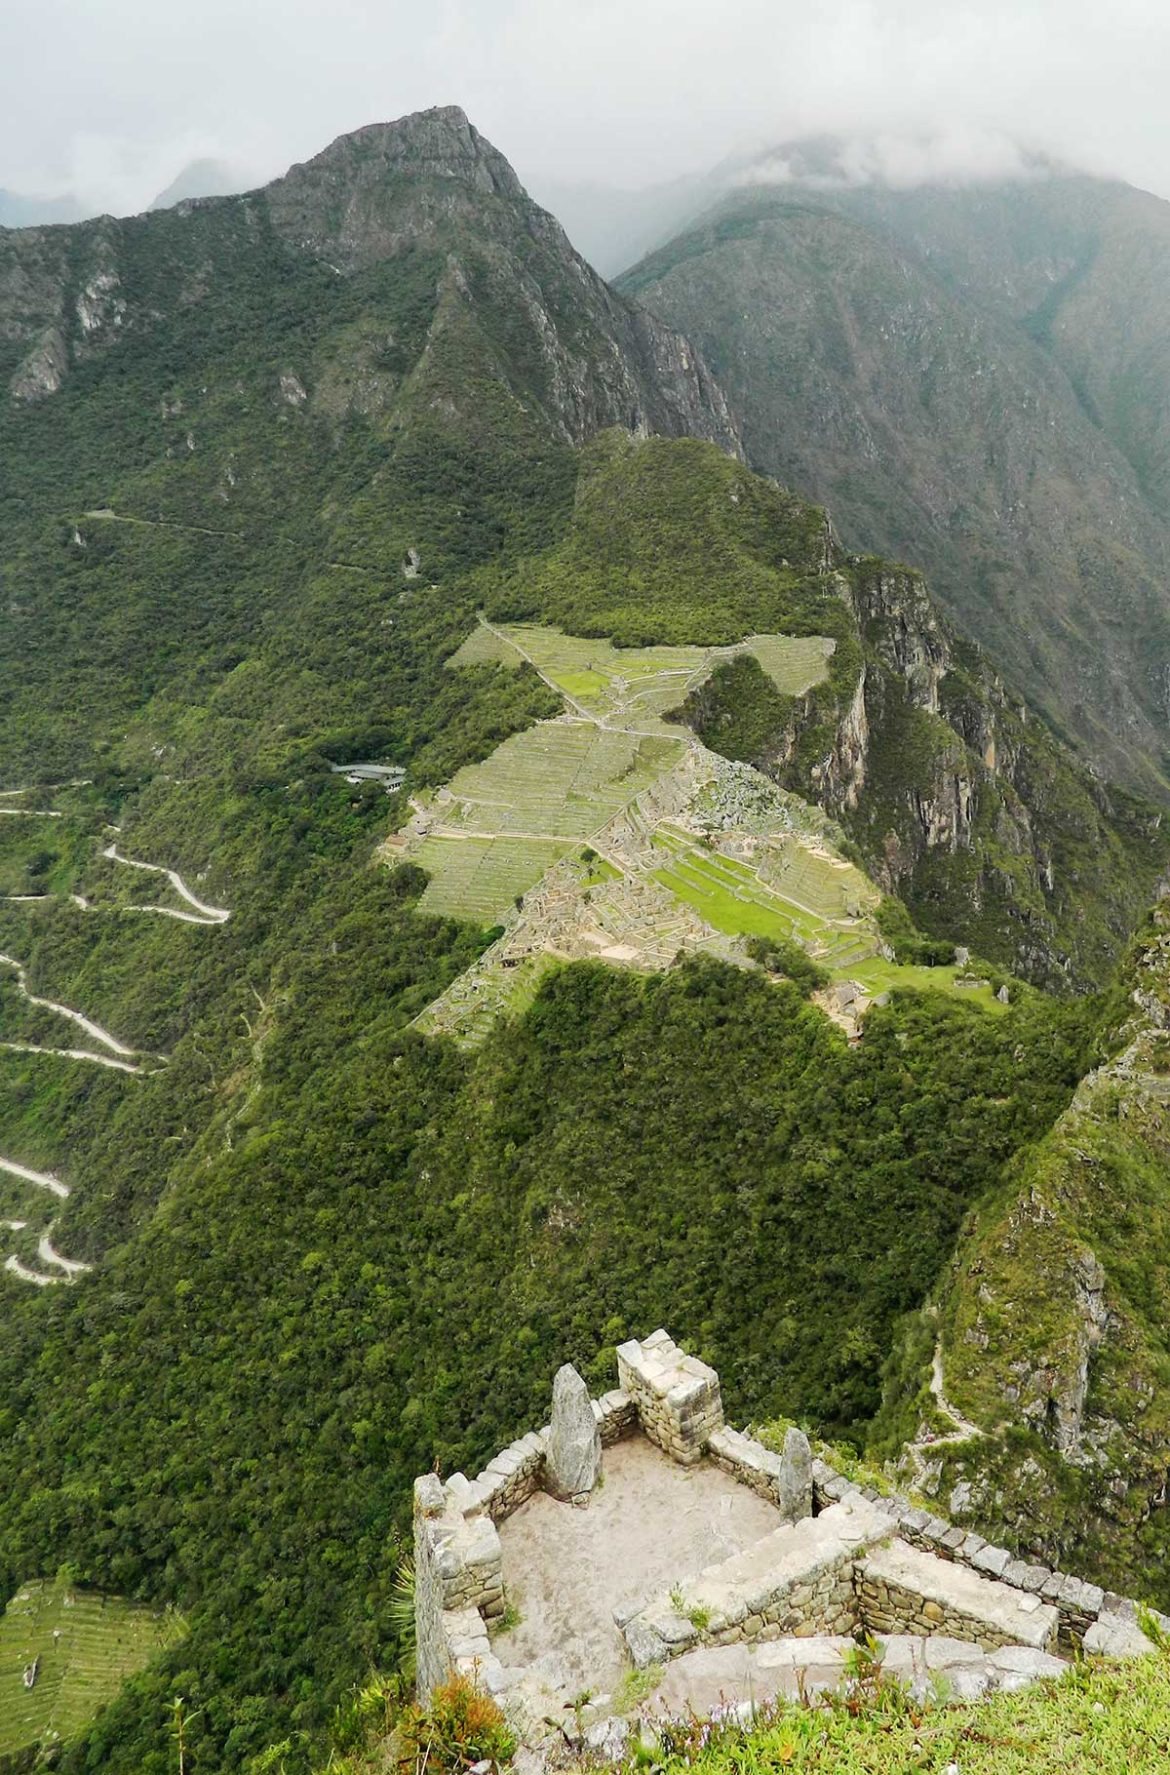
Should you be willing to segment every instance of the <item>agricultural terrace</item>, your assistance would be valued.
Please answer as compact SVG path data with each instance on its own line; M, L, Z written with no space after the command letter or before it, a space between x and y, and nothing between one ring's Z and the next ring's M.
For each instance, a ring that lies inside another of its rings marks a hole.
M494 922L568 849L590 838L630 801L683 758L687 741L600 727L590 720L545 721L505 741L484 762L461 770L435 800L423 821L421 842L410 853L432 876L420 907L421 911Z
M78 1589L61 1577L52 1582L31 1582L20 1589L0 1619L0 1758L74 1738L117 1693L125 1682L183 1634L182 1620L172 1614L160 1614L117 1599ZM26 1687L25 1674L35 1669L35 1681Z
M674 646L617 649L610 640L576 637L547 626L489 625L484 619L448 662L453 668L485 663L518 664L524 659L584 713L606 724L639 726L648 731L662 731L662 719L707 678L717 662L749 651L784 695L799 695L826 678L835 641L825 636L760 635L728 647Z
M834 643L824 636L756 635L732 647L654 646L627 649L537 625L495 625L482 618L448 665L529 664L565 698L569 713L508 738L484 761L460 771L446 788L418 803L399 846L430 875L420 911L509 927L509 935L425 1013L419 1023L474 1041L500 1012L520 1010L535 991L549 955L599 955L642 967L664 967L679 952L751 936L796 941L840 982L852 982L865 1000L904 986L961 992L999 1010L989 986L955 968L906 967L886 960L872 915L881 897L863 873L839 854L811 810L758 775L704 751L687 731L664 720L724 657L749 650L783 693L795 695L825 678ZM596 857L597 879L581 879L568 854L592 842L622 866ZM663 783L688 756L696 767L687 812L686 772ZM528 896L517 923L513 911Z
M870 998L899 987L952 991L997 1012L1003 1009L986 983L969 983L968 971L955 967L908 966L888 960L880 952L879 936L869 916L879 897L862 872L818 846L815 850L791 835L761 843L751 864L710 850L676 827L664 825L652 837L662 863L653 876L710 925L728 936L757 936L798 941L835 979L854 983Z

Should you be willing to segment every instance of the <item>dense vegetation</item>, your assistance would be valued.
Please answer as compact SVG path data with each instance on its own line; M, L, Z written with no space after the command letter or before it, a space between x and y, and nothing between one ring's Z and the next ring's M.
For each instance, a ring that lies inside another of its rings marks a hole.
M69 235L63 290L115 266L125 327L70 331L65 385L40 403L0 403L0 583L8 615L0 696L1 787L35 790L0 826L0 892L50 896L0 905L0 950L25 962L34 991L85 1011L167 1061L140 1076L0 1047L0 1155L68 1175L57 1239L96 1267L77 1287L37 1290L0 1277L0 1595L71 1560L83 1582L183 1608L191 1633L167 1661L134 1681L60 1766L141 1774L169 1768L168 1702L187 1696L192 1767L234 1772L290 1731L314 1736L349 1683L395 1650L394 1581L410 1478L433 1463L470 1466L542 1411L552 1371L568 1356L608 1379L612 1343L663 1320L720 1365L734 1414L789 1412L857 1437L876 1408L891 1329L937 1282L965 1212L1059 1115L1093 1052L1097 1006L1020 991L1001 1018L932 994L895 997L852 1049L791 980L708 962L646 980L586 964L552 971L529 1009L471 1057L409 1028L416 1014L479 954L490 934L418 916L419 872L389 869L377 847L403 818L406 797L346 783L331 765L373 755L408 767L407 792L440 782L558 703L531 670L446 670L477 605L631 640L726 640L782 626L838 639L828 690L792 715L806 792L862 663L863 641L817 513L701 444L603 437L582 454L571 441L630 411L642 371L621 355L637 324L574 265L546 222L449 179L392 176L379 188L367 235L396 245L345 267L293 247L265 203L243 198ZM232 917L202 929L138 911L146 888L101 854L112 823L125 854L178 868ZM1089 885L1083 897L1120 927L1155 858L1135 852L1127 882ZM0 1040L52 1035L9 990L0 998ZM5 1176L0 1211L29 1208L26 1186ZM52 285L55 236L28 263ZM0 347L7 374L28 341ZM516 307L519 281L542 309Z

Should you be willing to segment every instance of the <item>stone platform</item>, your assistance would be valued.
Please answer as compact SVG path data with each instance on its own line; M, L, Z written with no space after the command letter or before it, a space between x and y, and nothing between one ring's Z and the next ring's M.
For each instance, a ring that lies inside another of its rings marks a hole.
M519 1437L476 1477L424 1475L415 1487L416 1616L420 1697L455 1672L498 1698L531 1751L584 1724L587 1746L618 1755L632 1696L652 1689L639 1713L748 1707L772 1696L812 1696L846 1682L849 1647L870 1634L883 1642L884 1669L922 1696L938 1690L964 1701L1063 1671L1057 1650L1123 1657L1149 1652L1136 1604L1065 1574L1027 1563L901 1498L862 1487L812 1457L804 1434L789 1428L779 1454L724 1424L718 1375L662 1332L618 1347L619 1389L590 1402L575 1371L561 1371L553 1424Z

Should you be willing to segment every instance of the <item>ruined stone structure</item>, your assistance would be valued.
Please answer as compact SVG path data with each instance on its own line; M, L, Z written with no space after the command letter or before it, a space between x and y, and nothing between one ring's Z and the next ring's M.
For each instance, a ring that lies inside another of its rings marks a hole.
M462 1673L511 1708L526 1741L536 1742L552 1708L573 1706L570 1689L547 1676L557 1648L528 1641L527 1664L506 1665L488 1631L504 1621L506 1585L527 1580L523 1569L510 1574L499 1527L541 1491L544 1509L589 1507L603 1450L638 1434L654 1472L687 1470L684 1487L746 1486L764 1505L732 1552L683 1577L670 1569L671 1547L661 1548L658 1585L668 1569L673 1582L610 1606L610 1641L597 1655L636 1669L669 1669L733 1656L752 1661L752 1674L799 1667L802 1688L809 1657L840 1672L843 1647L864 1631L889 1636L908 1672L959 1666L971 1694L1060 1672L1059 1656L1076 1649L1124 1657L1150 1650L1134 1603L1062 1573L1024 1562L894 1495L859 1486L812 1456L804 1433L790 1429L780 1455L724 1423L718 1375L661 1331L617 1349L619 1389L591 1402L574 1369L558 1373L553 1424L523 1436L494 1458L477 1478L424 1476L415 1485L416 1599L419 1691L423 1698L451 1673ZM653 1533L674 1542L662 1514ZM591 1589L597 1574L584 1570L575 1580ZM720 1508L729 1521L733 1499L723 1495ZM805 1665L793 1646L808 1642Z

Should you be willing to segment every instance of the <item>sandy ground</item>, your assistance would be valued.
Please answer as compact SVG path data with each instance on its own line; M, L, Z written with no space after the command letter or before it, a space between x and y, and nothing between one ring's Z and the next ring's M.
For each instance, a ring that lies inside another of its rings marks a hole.
M688 1575L741 1551L780 1525L776 1509L710 1463L683 1469L640 1437L618 1443L604 1453L604 1482L584 1510L537 1493L500 1526L506 1598L522 1615L518 1626L496 1638L494 1649L505 1666L530 1665L554 1650L570 1684L597 1693L612 1691L628 1668L623 1643L613 1620L613 1609L667 1590Z

